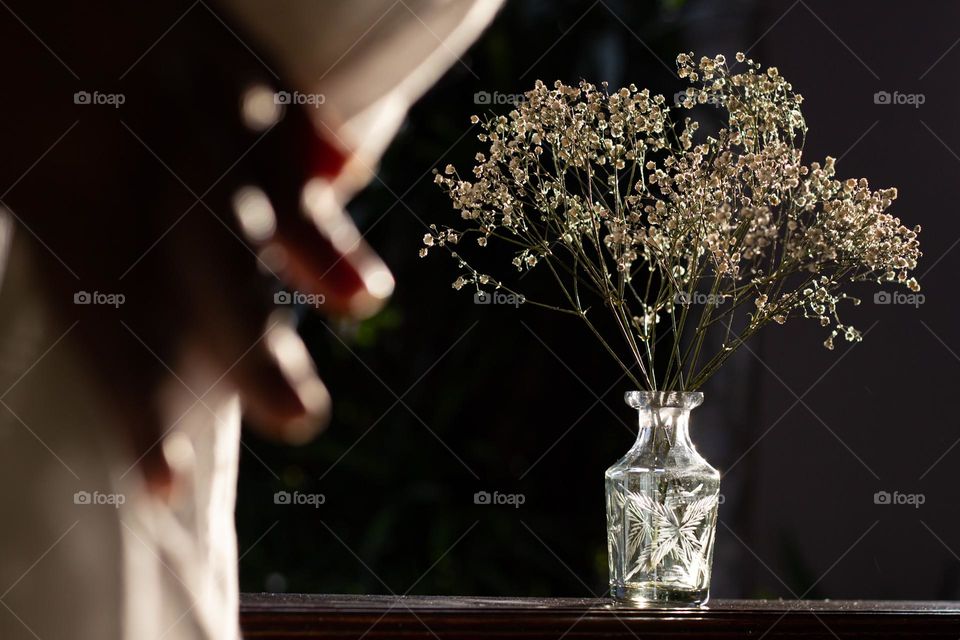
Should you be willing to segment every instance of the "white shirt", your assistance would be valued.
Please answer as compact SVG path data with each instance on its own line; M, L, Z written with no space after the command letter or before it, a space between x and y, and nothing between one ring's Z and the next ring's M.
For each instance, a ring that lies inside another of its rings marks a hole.
M90 381L97 364L79 353L72 330L46 308L34 258L44 249L0 210L0 523L0 639L160 640L239 637L237 555L234 515L240 424L239 399L223 384L199 402L176 382L164 391L165 423L175 424L173 441L187 471L182 491L170 504L146 494L132 457L107 419L110 399L100 396ZM410 106L458 59L492 18L502 0L347 0L266 2L261 0L221 0L216 6L256 38L253 48L269 52L298 91L324 94L323 107L314 111L318 131L355 154L344 175L333 184L337 196L329 206L340 206L365 183ZM191 389L208 389L221 375L186 360L172 365Z

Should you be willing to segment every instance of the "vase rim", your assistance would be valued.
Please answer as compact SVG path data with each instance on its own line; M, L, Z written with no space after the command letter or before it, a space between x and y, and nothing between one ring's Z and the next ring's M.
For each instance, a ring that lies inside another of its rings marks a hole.
M690 410L702 404L704 396L702 392L696 391L691 392L681 391L666 392L662 391L643 391L635 390L624 393L624 399L627 405L635 409L654 408L677 408Z

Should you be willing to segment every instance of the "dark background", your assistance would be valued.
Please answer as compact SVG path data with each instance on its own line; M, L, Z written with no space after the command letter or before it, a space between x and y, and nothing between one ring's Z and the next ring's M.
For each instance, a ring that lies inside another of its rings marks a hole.
M797 321L765 331L704 389L707 402L694 413L692 435L702 454L724 474L712 593L713 597L960 598L960 530L955 473L960 457L953 394L960 363L955 282L960 234L955 192L960 176L957 79L960 75L960 6L950 2L652 2L512 0L477 44L414 109L371 186L350 207L359 224L398 277L397 293L386 311L361 325L339 326L305 315L301 326L336 402L333 425L317 442L299 449L275 447L245 434L238 504L242 588L247 591L583 596L604 594L607 580L602 473L631 446L635 419L620 397L629 387L586 330L570 319L534 309L474 305L471 293L451 290L456 266L444 256L416 257L425 223L455 223L455 214L429 172L450 162L465 169L480 146L467 118L488 109L506 114L510 105L476 105L475 92L510 94L527 90L537 78L644 85L669 96L684 86L673 74L676 52L732 56L743 49L766 66L777 66L805 98L808 162L833 154L841 177L868 177L873 187L897 186L901 195L893 210L910 226L921 223L924 256L917 271L926 301L919 307L873 304L871 292L852 316L868 334L862 343L826 351L820 326ZM323 493L327 502L318 508L273 504L277 490ZM520 508L473 504L479 490L524 494ZM874 504L875 491L924 494L922 507ZM877 91L924 94L922 106L874 104ZM535 292L543 285L532 276L524 289Z

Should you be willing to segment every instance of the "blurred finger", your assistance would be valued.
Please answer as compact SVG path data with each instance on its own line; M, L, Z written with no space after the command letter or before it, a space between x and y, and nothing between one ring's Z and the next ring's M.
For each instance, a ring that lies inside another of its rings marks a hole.
M337 201L334 191L328 182L320 178L314 178L303 187L301 215L288 217L282 221L278 228L277 240L289 254L289 262L286 274L293 286L310 292L325 295L328 309L334 312L364 319L380 310L394 290L394 280L388 268L363 239L355 225Z
M252 353L247 366L240 367L235 377L241 389L248 417L262 432L291 444L301 444L310 440L328 425L331 413L331 401L329 392L317 375L306 347L294 329L280 321L275 321L267 330L263 349L257 348ZM282 405L276 404L277 393L288 395L289 401Z
M324 295L327 311L364 318L380 310L393 291L394 281L389 269L364 240L339 201L329 181L343 168L346 158L342 150L320 138L301 109L294 108L285 113L251 157L252 170L258 178L258 184L267 197L273 220L270 240L283 256L281 274L288 285L302 292ZM245 202L251 211L264 212L263 200L250 199ZM277 158L291 159L299 171L289 171L289 164L278 167ZM248 216L241 206L236 213L242 219ZM263 244L266 239L252 239Z
M300 443L310 439L326 426L330 413L329 394L315 372L308 353L288 321L271 315L273 307L266 280L257 267L257 258L232 227L231 205L238 197L229 198L224 187L210 197L212 211L205 211L195 220L176 232L175 241L185 259L183 281L188 283L188 294L199 313L196 324L199 341L227 382L239 392L247 420L264 435L292 443ZM252 224L248 215L247 228Z

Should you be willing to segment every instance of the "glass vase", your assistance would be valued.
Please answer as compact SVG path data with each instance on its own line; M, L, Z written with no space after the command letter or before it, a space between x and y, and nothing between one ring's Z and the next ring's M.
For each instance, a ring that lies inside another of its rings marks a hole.
M629 453L605 472L609 565L611 594L617 600L634 605L654 607L696 607L708 600L719 497L720 475L696 450L689 436L690 411L702 403L703 394L698 392L678 392L674 393L633 391L625 394L626 403L639 411L639 434Z

